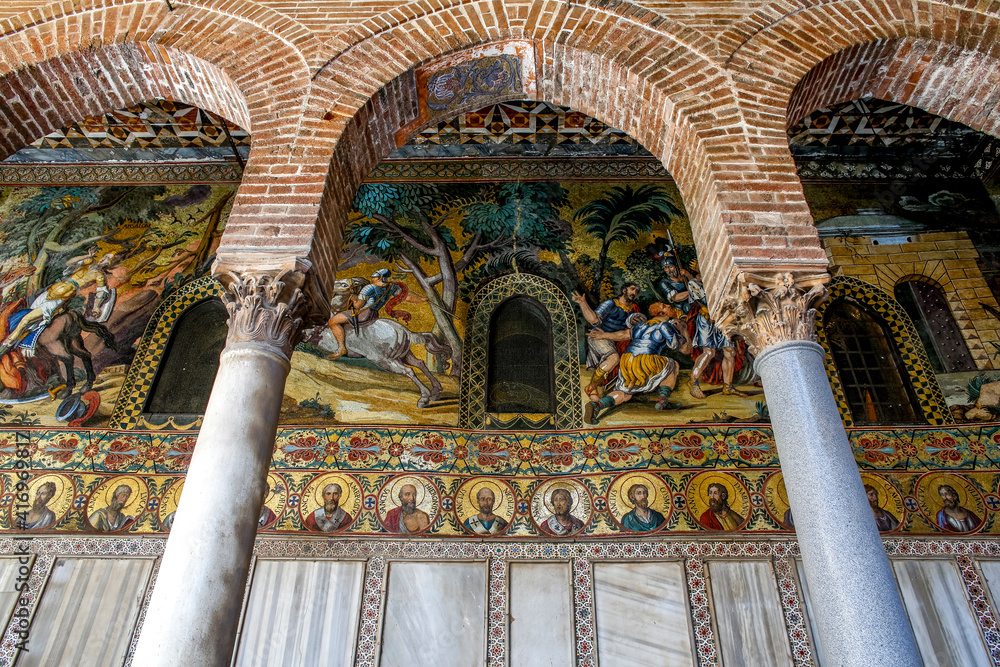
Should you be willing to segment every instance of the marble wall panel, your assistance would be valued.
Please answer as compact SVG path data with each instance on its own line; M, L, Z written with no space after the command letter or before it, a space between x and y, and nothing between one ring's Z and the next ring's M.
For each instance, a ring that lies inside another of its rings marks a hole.
M14 586L18 585L19 568L26 568L21 578L23 582L27 581L30 568L34 560L34 556L22 556L18 557L0 557L0 622L7 623L21 594Z
M814 614L812 602L809 592L804 567L801 560L795 560L799 585L805 606L810 641L817 664L821 666L827 664L823 645L814 624Z
M397 562L390 563L387 596L381 648L380 665L387 667L402 665L409 667L467 667L485 664L485 644L487 571L486 562Z
M979 568L982 573L994 606L1000 601L1000 561L994 560L981 560L977 562Z
M963 581L954 561L925 559L920 560L898 559L892 563L917 642L926 667L965 667L991 664L974 616L968 602Z
M696 664L692 646L690 621L686 601L687 594L683 564L678 562L647 562L597 563L593 565L599 662L604 667L678 667Z
M720 649L723 664L732 667L744 665L793 665L787 634L772 564L768 561L711 561L708 568Z
M353 663L358 624L364 571L363 561L317 561L260 559L256 564L235 664L239 667L272 667L322 666L337 667Z
M509 639L510 664L528 667L547 667L551 665L569 665L574 662L572 584L570 563L511 563L509 567L510 612Z
M17 664L22 667L64 665L79 667L121 665L126 655L153 565L153 559L135 558L58 558L55 563L30 627L29 650L20 654Z

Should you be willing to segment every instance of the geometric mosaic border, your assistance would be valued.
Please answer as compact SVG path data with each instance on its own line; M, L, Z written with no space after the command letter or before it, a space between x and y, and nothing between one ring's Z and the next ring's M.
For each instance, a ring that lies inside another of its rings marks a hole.
M828 296L817 308L817 341L825 349L825 364L828 377L845 425L849 427L854 425L847 399L838 375L826 333L824 318L827 307L838 298L845 297L853 299L871 308L888 326L895 346L902 359L910 383L918 400L922 414L928 424L939 425L955 424L928 358L926 351L909 317L897 301L879 287L855 277L834 277L827 286Z
M654 158L547 159L543 158L507 158L503 159L462 159L426 161L418 160L387 160L380 163L366 178L366 182L401 181L414 181L425 182L438 180L449 181L506 181L540 179L567 180L579 179L652 180L668 182L672 179L659 161Z
M241 178L239 165L228 163L190 163L118 164L98 163L76 164L72 163L35 165L18 163L0 164L0 186L23 185L105 184L110 182L126 184L189 183L239 183Z
M554 428L558 430L582 428L583 420L578 353L578 334L576 317L569 300L560 288L550 281L532 274L514 273L497 278L478 291L470 303L462 372L459 412L459 424L461 428L484 429L489 427L490 417L486 410L486 376L488 361L488 338L491 318L496 308L509 298L516 296L528 296L538 300L547 311L551 322L552 330L556 399L556 411L554 415Z
M120 392L110 419L110 429L124 429L151 428L150 424L142 418L143 409L171 335L174 326L182 314L190 307L209 298L220 297L224 291L221 285L211 276L206 276L187 283L166 298L154 312L139 345ZM201 425L199 420L185 427L196 428Z
M683 563L694 653L699 667L716 667L722 662L708 582L713 560L764 560L772 563L794 666L803 667L814 664L796 565L799 554L797 541L786 539L756 540L678 540L648 539L607 543L567 542L521 542L501 545L451 541L417 542L406 540L347 540L258 538L254 546L254 564L258 558L299 559L345 559L366 561L355 667L373 667L377 664L381 630L385 618L386 572L391 561L485 561L489 572L486 664L490 667L507 665L509 598L506 583L511 562L566 562L572 565L574 606L573 628L576 646L576 666L596 666L598 650L596 620L594 614L593 568L595 563L669 561ZM1000 658L1000 635L992 603L976 561L1000 559L1000 542L995 540L937 539L894 539L882 541L890 558L947 560L957 563L967 597L977 619L980 635L995 664ZM21 594L32 617L56 557L154 557L154 577L167 540L160 538L0 538L0 555L27 555L33 558L27 589ZM13 618L6 628L0 648L0 667L12 664L18 622ZM129 666L152 587L150 583L126 662Z

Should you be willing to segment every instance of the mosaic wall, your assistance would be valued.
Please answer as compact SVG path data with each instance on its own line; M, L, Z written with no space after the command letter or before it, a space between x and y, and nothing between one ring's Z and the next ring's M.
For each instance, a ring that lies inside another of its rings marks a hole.
M572 303L579 337L567 341L579 354L578 369L564 371L580 376L584 421L559 426L578 426L705 422L767 422L767 409L746 347L725 337L708 315L689 223L675 185L667 180L627 183L565 181L441 182L367 182L359 189L347 231L329 325L311 330L293 358L283 406L282 423L418 423L446 426L484 422L485 403L469 408L478 416L458 420L459 387L463 361L482 355L486 337L468 339L469 300L493 279L524 272L546 281ZM563 327L552 334L571 335L574 329ZM569 381L560 369L556 385ZM622 373L622 354L630 362Z
M111 182L99 185L0 186L0 421L21 426L106 426L137 346L161 300L187 283L207 274L237 187L232 183L193 183L137 184Z
M726 532L744 534L789 533L794 526L769 428L725 426L717 428L672 428L663 430L583 431L556 434L402 429L299 429L279 431L260 528L272 532L493 537L615 537L659 533ZM197 436L184 434L89 431L6 431L0 438L0 527L8 531L161 533L169 530ZM849 434L877 523L884 532L920 535L1000 533L1000 426L937 429L854 429Z

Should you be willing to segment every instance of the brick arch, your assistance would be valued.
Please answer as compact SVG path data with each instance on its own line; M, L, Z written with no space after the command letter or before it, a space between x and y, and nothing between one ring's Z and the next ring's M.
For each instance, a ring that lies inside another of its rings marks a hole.
M330 152L315 157L312 146L297 150L296 143L310 83L309 65L299 48L316 40L297 24L251 2L234 4L218 0L196 0L169 8L166 3L150 0L115 6L108 0L87 0L69 13L41 19L35 12L0 23L0 95L22 105L0 129L6 136L5 152L15 150L61 124L128 103L159 96L197 104L236 122L252 133L253 149L217 255L224 270L279 270L296 267L296 260L307 257Z
M41 137L70 123L114 109L123 108L152 99L168 99L192 104L222 116L246 129L253 127L245 99L227 75L211 64L169 47L154 47L145 44L121 43L94 50L76 51L10 73L3 77L0 92L0 116L9 120L0 127L0 160Z
M961 123L994 136L1000 136L1000 59L977 51L929 39L907 37L854 45L829 56L808 72L797 84L790 95L787 116L788 126L817 109L867 96L910 105Z
M720 39L732 49L724 67L733 73L739 96L765 114L775 130L793 122L815 109L818 98L825 103L855 99L861 95L847 96L849 89L861 87L879 88L897 96L888 98L930 110L928 103L947 111L958 106L958 95L966 95L965 88L949 89L934 78L957 76L963 71L970 80L981 71L994 71L992 52L1000 25L1000 16L942 0L880 0L875 12L870 4L855 0L828 0L808 2L781 1L768 4L727 30ZM923 91L922 104L905 101L916 91ZM823 86L840 93L832 96L820 92Z
M676 180L690 215L711 304L719 304L739 270L764 270L772 265L810 275L824 270L827 257L820 246L786 144L782 154L769 145L766 154L754 150L756 118L748 119L733 96L730 76L705 54L711 47L704 35L653 17L622 3L617 14L598 6L539 0L526 6L516 20L506 14L489 13L500 4L463 3L389 27L339 53L316 77L309 112L303 124L315 136L336 144L313 248L331 270L342 241L340 229L354 192L366 174L395 147L394 134L414 117L413 67L442 55L508 38L529 39L536 45L539 99L577 109L630 134L662 161Z

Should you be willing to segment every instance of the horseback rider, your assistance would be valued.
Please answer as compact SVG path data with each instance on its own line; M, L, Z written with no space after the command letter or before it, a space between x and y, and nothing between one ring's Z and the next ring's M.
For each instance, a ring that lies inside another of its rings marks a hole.
M348 309L333 314L329 320L328 325L339 346L336 353L328 356L329 360L334 360L346 354L344 325L351 323L357 335L359 329L370 324L379 318L380 310L394 297L401 297L401 300L413 303L425 303L427 299L410 293L402 283L391 283L387 280L391 274L390 269L380 268L372 274L370 283L361 288L356 295L350 295L348 302Z
M30 307L12 312L6 324L9 332L0 345L0 357L16 346L24 348L30 356L41 332L56 316L64 310L68 302L81 290L92 284L96 286L96 290L93 308L97 316L93 321L100 322L107 321L115 302L115 292L107 285L107 271L114 259L114 253L106 254L97 260L97 246L92 246L87 254L67 261L63 280L54 283L35 298Z

